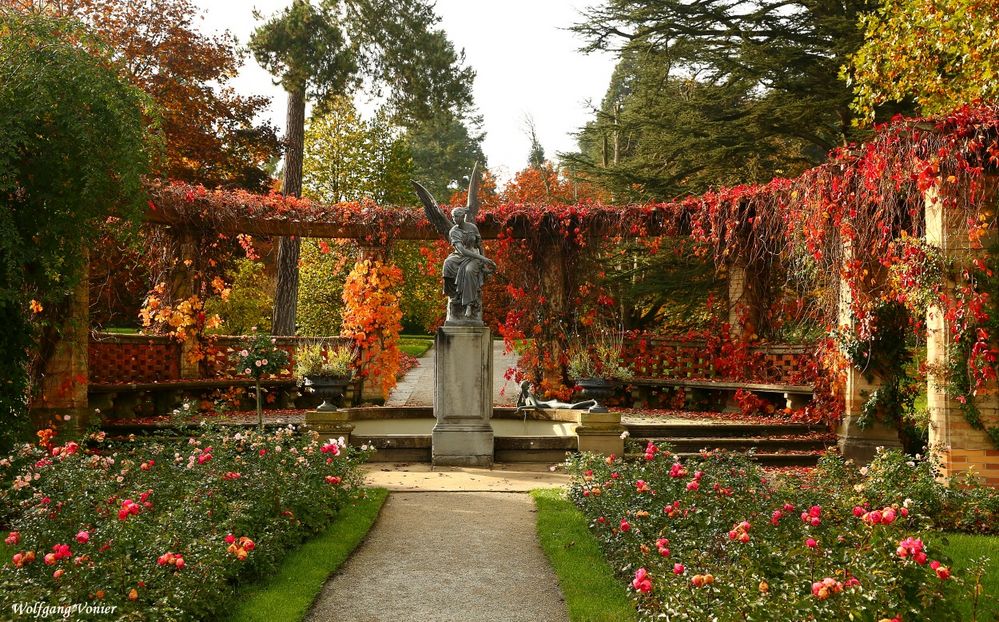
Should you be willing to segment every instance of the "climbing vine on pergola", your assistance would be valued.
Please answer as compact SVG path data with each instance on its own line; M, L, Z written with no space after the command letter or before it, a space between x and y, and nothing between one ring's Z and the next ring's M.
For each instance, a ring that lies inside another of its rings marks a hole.
M563 205L502 204L479 215L479 228L501 253L515 254L532 273L533 281L508 285L514 306L501 329L508 338L534 337L534 370L523 370L536 378L564 369L563 360L545 359L545 352L564 352L565 331L579 318L566 315L581 306L579 290L595 299L607 294L589 284L581 267L590 249L631 238L689 236L698 251L718 267L808 266L811 273L824 280L824 316L830 328L835 324L841 277L850 293L850 308L858 338L867 340L876 329L875 310L888 298L900 295L889 276L895 264L913 256L899 251L899 239L917 239L925 233L924 205L929 191L950 210L962 214L962 225L974 252L957 295L948 294L940 281L932 285L939 303L954 319L955 340L968 343L969 393L995 377L994 302L980 281L992 273L982 241L996 225L994 206L986 200L994 190L993 174L999 164L999 108L992 105L963 109L936 119L898 119L877 128L870 142L841 148L831 153L828 162L794 179L776 179L765 185L731 187L668 203L620 206L593 204ZM386 246L399 239L436 239L421 210L364 203L320 204L304 199L168 184L154 186L148 219L151 223L235 234L288 235L357 239L363 246ZM560 300L545 294L561 288Z

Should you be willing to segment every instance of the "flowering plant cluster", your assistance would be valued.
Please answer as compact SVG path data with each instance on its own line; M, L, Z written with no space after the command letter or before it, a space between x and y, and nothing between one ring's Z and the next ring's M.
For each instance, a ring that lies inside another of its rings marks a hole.
M96 435L86 444L53 445L47 437L38 446L24 445L0 462L0 480L8 483L0 492L0 506L8 513L0 517L10 528L4 543L15 552L0 565L0 608L8 612L14 602L66 603L93 602L117 606L116 614L130 620L203 620L219 612L237 581L270 570L287 550L305 537L326 527L362 490L358 466L366 454L336 441L322 443L314 433L300 433L289 426L273 434L219 432L206 427L204 433L183 441L129 441L113 444Z
M629 583L640 613L644 619L881 620L955 619L953 604L963 593L977 599L975 583L953 573L935 538L926 531L928 520L917 502L896 496L877 505L851 486L845 471L857 472L837 458L829 457L810 475L771 475L741 455L705 452L685 460L650 442L639 461L585 454L569 461L573 479L569 494L586 515L612 567L621 569L622 579Z
M289 357L287 352L276 345L276 340L268 335L261 333L257 333L246 338L238 351L233 352L232 357L236 374L249 376L255 379L259 379L264 376L287 372Z

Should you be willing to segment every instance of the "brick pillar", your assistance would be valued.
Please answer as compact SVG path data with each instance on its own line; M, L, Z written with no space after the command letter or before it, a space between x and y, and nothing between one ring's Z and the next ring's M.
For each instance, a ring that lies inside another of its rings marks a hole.
M62 331L61 338L47 364L38 389L38 396L31 405L32 420L39 425L47 425L52 418L58 418L63 427L77 431L86 429L90 412L88 406L88 355L90 322L89 313L89 256L85 249L83 271L79 282L71 294L70 310Z
M196 258L198 252L196 239L192 232L187 230L182 230L177 235L177 264L171 276L170 291L173 305L191 297L194 293L193 276L194 267L197 263ZM197 345L196 340L189 336L181 342L179 370L181 379L197 378L201 375L198 362L192 360L191 352Z
M929 446L940 462L943 476L948 477L972 471L982 476L990 485L999 486L999 450L983 430L974 429L965 419L960 405L948 390L945 373L949 366L949 357L954 350L951 328L941 308L932 305L927 312L927 346L929 429ZM970 259L970 243L961 210L945 206L936 188L931 188L925 195L926 238L928 242L940 248L945 259L951 260L956 267L964 266ZM999 425L999 391L994 382L974 398L984 426L990 427Z
M750 276L745 263L732 263L728 268L728 320L732 337L737 338L745 335L751 338L755 335L759 322L760 315L759 300L759 293L755 290L758 285Z
M838 432L838 444L842 455L859 463L868 463L874 456L878 447L901 447L897 427L877 421L872 422L866 427L862 428L858 425L863 406L868 400L872 391L880 387L880 379L874 374L850 364L846 372L845 401L845 408ZM855 322L851 309L852 295L848 282L841 277L840 282L838 308L840 327L854 328ZM844 242L843 254L844 262L848 262L852 256L852 249L849 242Z

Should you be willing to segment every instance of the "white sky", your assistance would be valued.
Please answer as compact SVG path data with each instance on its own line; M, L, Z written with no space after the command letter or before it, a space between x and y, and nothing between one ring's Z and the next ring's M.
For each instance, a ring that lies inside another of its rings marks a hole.
M614 64L613 56L606 54L584 55L577 51L583 42L565 29L580 19L578 11L593 3L585 0L436 0L436 12L442 19L441 25L456 48L465 50L466 61L477 73L474 88L475 101L484 119L484 149L490 168L502 181L526 166L530 143L525 130L525 116L533 117L538 135L548 157L554 159L557 152L575 150L574 133L590 119L588 100L598 105L607 87ZM290 4L290 0L194 0L205 12L203 29L207 32L230 31L244 46L256 24L252 14L254 7L267 17ZM286 98L280 87L274 86L269 74L249 56L233 85L239 93L271 95L270 120L283 132Z

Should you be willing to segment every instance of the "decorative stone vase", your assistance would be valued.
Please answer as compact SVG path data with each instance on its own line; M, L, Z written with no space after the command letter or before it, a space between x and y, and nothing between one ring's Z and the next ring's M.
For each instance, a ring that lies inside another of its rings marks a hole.
M303 386L309 391L325 400L318 406L316 410L322 412L330 412L337 411L337 405L343 397L347 387L351 379L350 376L315 376L307 375L303 377Z
M586 400L592 399L597 403L588 410L592 413L601 413L608 412L607 408L601 405L598 401L612 396L618 385L616 381L603 378L581 378L575 380L575 384L581 389L581 397Z

